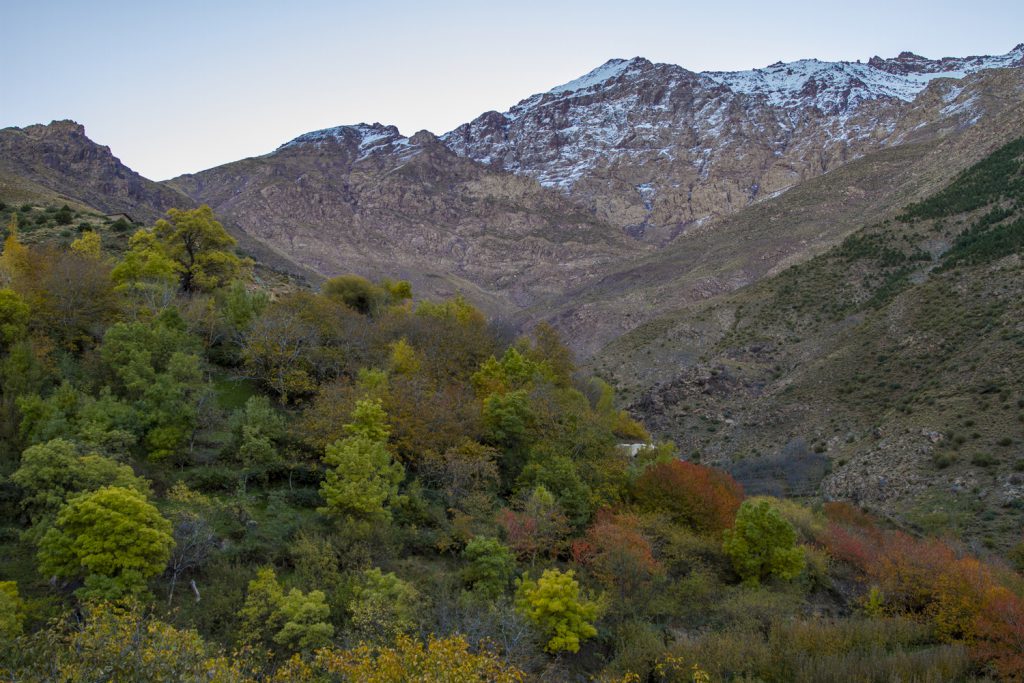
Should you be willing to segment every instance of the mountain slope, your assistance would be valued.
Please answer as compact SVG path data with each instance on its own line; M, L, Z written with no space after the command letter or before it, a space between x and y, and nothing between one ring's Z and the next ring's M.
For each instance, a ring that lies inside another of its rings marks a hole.
M461 290L493 312L524 306L589 279L601 269L637 250L617 227L592 218L556 192L538 186L535 182L456 156L427 131L405 138L393 127L362 124L304 134L268 155L169 180L168 184L241 226L251 235L327 276L350 270L370 277L399 277L411 280L419 293L446 296Z
M127 211L148 222L174 204L210 203L248 251L281 268L305 269L311 279L347 271L410 279L423 296L462 292L493 313L513 315L521 322L552 318L585 355L645 321L692 302L741 287L832 245L852 230L941 185L959 170L1009 138L1024 103L1024 44L1004 56L929 60L909 54L859 64L806 61L735 73L698 73L641 59L615 60L576 80L525 100L505 114L490 112L439 139L425 131L409 138L382 124L337 127L302 135L273 152L155 185L132 172L71 122L0 131L0 178L15 179L21 193L49 190L103 211Z
M84 127L72 121L55 121L50 124L0 129L0 180L4 194L11 197L44 198L49 191L105 213L126 213L141 221L152 221L165 213L169 208L191 206L192 202L182 195L165 186L147 179L122 164L107 147L96 144L85 135Z
M917 97L916 115L903 123L916 129L908 141L871 153L779 195L684 233L664 248L605 273L602 278L524 312L523 319L546 319L561 328L582 356L589 356L618 336L648 321L705 299L737 289L824 250L864 224L893 216L902 206L939 190L960 171L1018 135L1024 126L1024 69L1009 69L981 72L959 82L960 96L971 100L975 121L950 128L948 120L930 121L926 115L942 100L947 81L934 83Z
M169 208L192 208L196 202L169 186L146 179L122 163L108 147L99 145L87 137L83 126L73 121L55 121L47 125L0 129L0 199L12 204L69 205L76 210L106 214L125 213L138 223L150 223L165 215ZM228 220L224 225L238 241L240 250L254 257L264 266L304 279L317 279L304 265L294 262L252 237Z
M744 289L665 316L624 336L602 351L594 365L629 395L631 409L662 435L676 439L686 454L730 466L750 488L782 493L814 493L866 503L933 531L951 530L1004 548L1017 541L1024 505L1024 399L1024 159L1024 137L1010 143L955 178L947 188L893 218L868 225L818 257Z

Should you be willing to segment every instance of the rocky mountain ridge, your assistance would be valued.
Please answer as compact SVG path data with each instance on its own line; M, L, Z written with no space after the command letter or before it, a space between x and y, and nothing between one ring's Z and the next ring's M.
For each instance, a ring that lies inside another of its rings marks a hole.
M883 147L737 212L691 228L663 247L622 263L596 280L521 314L530 320L543 319L555 323L586 358L619 336L653 318L743 287L823 251L866 223L893 217L903 206L939 190L962 170L1016 137L1024 130L1024 68L981 71L958 82L938 80L920 94L900 125L911 132L901 143ZM948 87L962 88L957 99L971 103L950 117L936 120L933 114L946 106Z
M408 278L422 295L449 296L461 291L492 313L506 313L585 282L612 263L636 254L635 245L615 226L592 217L558 192L540 187L537 182L454 155L434 134L423 131L407 139L391 126L359 124L311 132L285 144L269 155L248 159L168 181L169 185L198 202L210 204L217 212L278 251L326 276L349 271L372 277Z
M96 144L86 136L84 126L73 121L63 120L44 125L0 129L0 188L12 193L16 187L28 183L37 188L51 191L105 213L127 213L139 221L152 221L164 214L169 208L192 205L190 200L162 184L147 179L121 163L108 147Z
M1003 56L929 60L906 52L893 59L872 58L867 64L805 60L748 71L696 73L671 64L655 64L643 58L610 61L578 79L523 100L506 113L488 112L441 137L458 154L539 180L542 185L560 189L600 217L623 226L631 235L657 242L666 242L695 224L742 209L870 151L907 140L915 130L904 125L915 99L934 82L945 101L933 111L932 119L958 118L972 106L955 82L980 71L1024 65L1024 43Z

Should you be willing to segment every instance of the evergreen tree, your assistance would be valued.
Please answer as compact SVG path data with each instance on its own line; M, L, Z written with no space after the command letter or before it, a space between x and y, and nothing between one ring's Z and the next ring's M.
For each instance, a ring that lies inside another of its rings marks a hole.
M796 531L767 500L757 502L743 501L737 514L734 528L726 531L723 549L731 559L734 568L745 583L756 585L763 579L773 576L783 579L793 579L804 569L805 561L803 549L796 545Z
M387 521L391 519L390 505L398 500L398 487L404 476L404 469L400 463L395 462L387 446L389 432L384 411L379 400L359 400L352 414L352 422L344 427L349 436L327 447L324 462L329 467L320 490L327 505L320 510L329 514L342 516L355 521Z

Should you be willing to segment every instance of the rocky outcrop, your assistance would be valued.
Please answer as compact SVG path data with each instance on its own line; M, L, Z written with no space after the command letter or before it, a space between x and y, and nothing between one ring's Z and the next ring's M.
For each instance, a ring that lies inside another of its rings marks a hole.
M189 199L167 187L143 177L126 166L105 146L98 145L87 137L83 125L68 120L17 128L0 129L0 172L26 179L105 213L127 213L139 221L153 221L170 208L192 206Z

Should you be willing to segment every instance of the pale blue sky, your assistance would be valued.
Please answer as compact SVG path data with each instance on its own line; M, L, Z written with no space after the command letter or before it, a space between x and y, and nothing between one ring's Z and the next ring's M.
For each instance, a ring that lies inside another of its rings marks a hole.
M614 57L641 56L698 71L743 69L808 57L850 61L909 50L931 57L1005 53L1024 40L1024 3L1020 0L931 1L764 2L518 1L513 3L384 1L368 3L295 0L228 2L181 0L176 2L50 1L19 2L0 0L4 29L0 42L0 127L71 118L85 124L88 135L142 174L157 180L268 152L302 132L335 125L376 121L397 125L406 135L425 128L440 134L490 109L504 110L526 96L572 79Z

